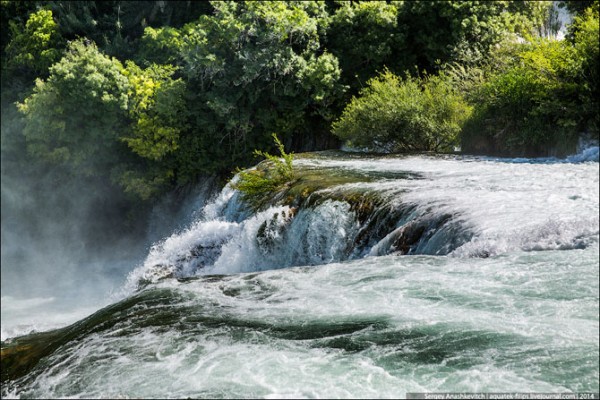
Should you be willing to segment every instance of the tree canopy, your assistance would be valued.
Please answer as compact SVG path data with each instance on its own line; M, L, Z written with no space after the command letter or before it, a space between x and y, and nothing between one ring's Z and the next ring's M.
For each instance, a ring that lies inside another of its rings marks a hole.
M277 131L285 148L296 151L337 147L342 139L371 149L406 150L449 150L459 142L472 151L540 154L560 141L572 143L578 132L598 132L598 2L562 2L575 16L564 41L556 41L548 34L557 30L556 9L551 2L519 1L482 2L478 1L330 1L216 1L211 2L111 1L2 1L2 154L15 161L21 153L28 163L66 168L76 175L104 177L124 193L144 202L212 174L228 176L233 169L253 164L253 151L274 151L271 133Z

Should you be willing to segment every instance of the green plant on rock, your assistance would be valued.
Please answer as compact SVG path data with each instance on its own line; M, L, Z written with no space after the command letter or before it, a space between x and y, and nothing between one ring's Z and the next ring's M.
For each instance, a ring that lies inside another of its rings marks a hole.
M255 169L245 170L239 170L238 181L233 184L233 187L241 192L242 200L248 204L255 210L261 208L269 196L274 194L294 180L293 153L286 153L283 145L275 133L272 136L281 156L272 155L263 151L255 150L254 154L265 158L266 160L260 164Z

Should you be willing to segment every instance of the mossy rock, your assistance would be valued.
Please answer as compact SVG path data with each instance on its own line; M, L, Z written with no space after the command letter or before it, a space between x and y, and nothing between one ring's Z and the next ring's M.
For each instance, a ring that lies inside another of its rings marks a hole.
M135 318L157 323L147 317L155 313L154 308L158 306L163 307L180 301L179 294L169 289L152 289L142 291L124 300L106 307L85 318L66 327L44 332L34 333L6 340L1 342L0 363L1 369L0 380L3 384L8 381L18 379L28 374L59 348L90 334L105 331L110 329L119 323ZM173 324L173 321L167 320L159 322L165 325ZM146 307L133 307L140 304Z
M55 330L47 332L30 334L11 340L3 341L1 345L0 355L1 375L1 382L16 379L27 374L30 370L36 366L40 359L52 353L58 346L57 344L64 334L64 330Z
M380 201L380 196L366 189L356 188L342 188L342 186L355 183L367 183L385 179L421 179L420 175L412 172L392 171L365 171L341 168L302 166L294 165L293 172L293 178L284 182L273 182L277 184L266 188L258 194L252 193L244 195L248 207L255 211L260 211L276 205L287 205L293 207L310 207L320 204L320 200L328 198L333 200L346 201L361 215L368 214ZM339 151L326 151L321 152L294 154L295 160L306 159L339 159L343 160L373 158L372 154L362 154L346 153ZM267 177L278 175L271 170L274 166L268 162L261 162L256 168L257 173ZM326 192L328 193L315 197L311 195L318 192ZM376 158L385 158L390 156L380 155Z

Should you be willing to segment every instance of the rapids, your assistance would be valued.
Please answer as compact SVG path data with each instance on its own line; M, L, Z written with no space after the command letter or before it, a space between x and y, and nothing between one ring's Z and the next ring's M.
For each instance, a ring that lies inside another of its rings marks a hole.
M298 187L275 196L257 212L247 208L229 185L195 212L187 225L153 245L144 261L132 269L119 291L111 296L110 305L66 327L67 319L53 320L59 329L15 338L20 331L3 320L3 364L22 359L21 369L3 380L2 397L219 398L403 397L410 392L599 392L599 178L598 147L567 159L498 159L481 157L420 155L380 157L333 152L299 155L295 161L300 177ZM32 299L21 308L44 305L47 299Z

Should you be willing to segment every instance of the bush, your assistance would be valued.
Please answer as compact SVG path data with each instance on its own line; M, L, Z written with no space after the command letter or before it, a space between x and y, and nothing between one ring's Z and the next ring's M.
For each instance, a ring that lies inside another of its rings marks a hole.
M10 26L12 33L12 39L6 48L7 58L7 66L11 73L15 75L23 75L29 77L41 76L46 77L48 74L48 69L60 58L63 41L61 37L56 23L50 10L40 10L30 14L28 19L24 28L11 21Z
M457 142L457 137L462 125L472 111L460 94L456 92L445 76L429 76L422 79L410 78L403 80L389 71L385 71L378 77L371 79L368 83L368 87L362 90L359 97L354 97L345 109L340 119L333 123L333 134L346 141L352 146L365 148L374 151L398 152L407 151L449 151Z
M529 43L500 50L504 62L498 63L487 72L486 81L475 90L471 99L475 107L473 117L465 126L462 136L463 149L470 152L514 156L532 156L565 155L574 151L578 133L593 128L593 118L598 115L597 107L592 110L588 107L595 102L587 89L591 81L583 69L582 57L574 46L568 42L543 39L533 40Z
M259 150L255 150L254 155L265 157L267 161L266 165L262 163L255 169L239 171L239 178L237 182L233 184L233 187L241 192L242 200L250 204L253 209L259 209L264 203L268 196L273 194L282 188L294 179L293 158L293 154L284 152L284 147L276 134L272 134L273 138L282 158Z
M94 44L85 44L83 40L72 42L63 58L50 68L50 77L45 81L38 79L31 95L17 106L24 116L25 124L23 132L26 138L28 151L32 156L44 161L67 166L79 174L90 176L106 173L119 159L118 135L127 127L128 91L130 87L127 77L123 73L123 66L118 60L106 56L98 50Z
M582 113L585 120L585 129L595 133L597 138L600 127L600 122L598 98L600 97L600 30L598 2L595 7L590 7L581 15L576 17L572 29L574 40L574 47L580 64L578 80L580 84L580 95L582 106Z

